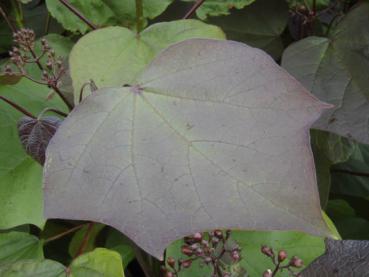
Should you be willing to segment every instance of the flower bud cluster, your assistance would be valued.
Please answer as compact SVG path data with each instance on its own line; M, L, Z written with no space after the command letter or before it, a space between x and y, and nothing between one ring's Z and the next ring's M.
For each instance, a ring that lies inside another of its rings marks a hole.
M231 232L229 231L215 230L204 234L199 232L184 238L184 243L181 247L181 253L187 258L175 260L173 257L168 257L166 261L167 267L163 268L164 276L169 277L177 277L179 272L190 267L194 261L198 261L203 264L213 268L213 276L220 277L230 277L231 275L227 270L229 266L222 261L227 255L230 259L232 264L239 262L241 259L241 250L238 245L228 246Z
M14 33L13 37L15 45L9 53L10 59L10 63L5 66L4 71L4 75L9 75L19 74L38 83L44 84L50 87L56 87L65 70L61 58L56 57L55 51L50 46L45 38L40 39L41 52L38 56L35 51L36 37L34 31L29 29L21 29ZM36 64L41 72L40 80L34 79L34 76L30 76L27 72L27 64ZM16 73L14 70L16 68Z
M270 258L276 268L272 271L271 269L267 269L263 274L262 276L265 277L274 277L279 272L286 270L290 273L291 276L296 276L301 277L300 273L296 273L291 269L294 268L299 268L303 267L303 263L302 259L298 258L297 256L293 256L292 258L288 260L288 255L286 251L284 250L280 250L276 256L274 250L270 247L263 245L260 250L261 250L261 253Z

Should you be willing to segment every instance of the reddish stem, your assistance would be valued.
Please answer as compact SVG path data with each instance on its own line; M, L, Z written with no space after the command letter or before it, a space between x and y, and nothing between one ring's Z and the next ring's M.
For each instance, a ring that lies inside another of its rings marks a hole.
M85 250L90 237L92 231L94 226L94 222L90 222L88 225L86 232L83 238L83 240L77 252L77 253L74 258L76 258L82 254Z
M25 115L34 119L36 119L36 117L28 111L22 107L18 105L10 100L2 96L0 96L0 99L7 103L13 107L17 110Z
M191 8L186 14L183 18L183 19L187 19L193 16L193 15L196 11L205 1L206 0L197 0L193 6Z
M59 0L59 2L60 2L73 13L85 23L91 28L91 29L96 30L98 27L87 19L81 12L77 10L74 6L70 4L68 0Z

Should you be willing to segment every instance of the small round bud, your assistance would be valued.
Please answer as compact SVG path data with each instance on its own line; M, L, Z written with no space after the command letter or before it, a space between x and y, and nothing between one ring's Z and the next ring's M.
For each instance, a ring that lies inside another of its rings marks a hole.
M265 255L269 257L274 257L274 253L272 249L269 247L264 245L264 246L261 247L261 252Z
M46 63L46 67L51 70L53 65L51 61L49 61Z
M212 237L211 241L212 239L212 243L217 244L219 242L219 238L214 236L215 237Z
M201 243L203 246L208 247L209 245L209 244L207 240L202 240Z
M273 274L271 270L269 269L265 271L264 272L262 276L265 277L272 277L273 275L271 274Z
M167 259L167 263L170 267L174 268L175 266L175 259L172 257L168 257Z
M203 249L202 248L198 248L198 250L197 248L195 254L198 255L202 255L203 253Z
M227 272L225 272L222 277L231 277L231 275Z
M202 239L202 233L198 232L193 235L194 240L199 241L203 240Z
M231 257L234 262L238 262L240 259L241 258L240 255L239 251L235 250L234 249L231 253Z
M181 266L184 268L189 268L191 266L192 262L192 260L183 260L185 261L181 261Z
M196 250L201 247L200 246L198 243L195 243L191 245L190 244L190 248L193 250Z
M208 264L212 261L211 257L205 257L204 260L205 263Z
M303 266L303 262L302 259L298 258L297 256L293 256L290 261L289 264L290 266L294 267L299 268Z
M223 237L223 232L220 230L214 230L214 236L219 239L222 239Z
M193 255L193 250L189 247L187 245L183 245L181 248L181 251L184 255L191 256Z
M279 250L278 257L278 262L280 262L280 263L284 261L287 257L287 252L283 250L281 250L280 252Z
M169 271L168 270L165 274L165 277L174 277L175 276L173 272Z

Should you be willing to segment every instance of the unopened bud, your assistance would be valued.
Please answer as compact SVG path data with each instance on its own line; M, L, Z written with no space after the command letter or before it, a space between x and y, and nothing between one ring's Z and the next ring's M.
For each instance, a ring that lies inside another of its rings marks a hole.
M202 233L198 232L193 235L194 240L199 241L203 240L202 239Z
M264 246L261 247L261 252L265 255L269 257L274 257L274 253L272 249L269 247L264 245Z
M272 277L273 275L271 274L273 274L271 270L269 269L265 271L262 276L265 277Z
M193 250L188 247L187 245L183 245L181 248L181 251L184 255L191 256L193 255Z
M165 277L174 277L174 273L170 272L172 271L167 271L165 275Z
M236 262L240 260L240 255L239 251L235 250L234 249L231 253L231 257L234 262Z
M293 256L290 261L289 264L290 266L294 267L299 268L303 266L303 262L302 259L298 258L297 256Z
M220 230L214 230L214 236L218 238L218 239L222 239L223 237L223 232Z
M192 260L183 260L185 261L181 261L181 266L184 268L189 268L191 266L192 262Z
M278 262L280 262L280 263L284 261L287 257L287 252L283 250L281 250L280 252L279 250L278 257Z
M167 263L170 267L174 268L175 264L175 259L172 257L168 257L167 259Z

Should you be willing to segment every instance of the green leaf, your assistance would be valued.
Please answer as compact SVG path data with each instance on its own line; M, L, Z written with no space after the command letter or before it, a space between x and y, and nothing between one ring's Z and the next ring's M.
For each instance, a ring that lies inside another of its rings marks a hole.
M299 230L321 235L330 235L322 218L309 139L308 128L327 106L313 97L292 77L282 69L264 52L238 42L209 39L190 39L173 45L163 50L130 86L97 90L74 109L62 124L51 141L47 149L44 177L45 215L50 218L85 219L107 224L121 231L151 255L159 257L170 242L192 233L217 227L226 228L276 230Z
M368 176L369 172L368 166L369 162L369 145L359 144L356 148L354 153L350 157L347 161L336 165L332 168L332 192L343 195L348 195L363 198L369 197L369 180Z
M95 24L99 26L106 26L113 25L117 23L112 10L101 0L91 0L87 1L81 0L70 0L69 3L75 7L79 11L90 21ZM58 0L46 0L47 8L52 16L66 29L73 32L79 32L83 34L87 32L90 28L87 24L78 17L67 8Z
M26 259L30 259L43 260L43 246L41 242L34 236L27 233L17 232L13 231L8 233L0 233L0 265L9 262L13 262Z
M0 147L1 156L0 157L0 209L2 212L0 219L0 229L5 229L27 223L31 223L40 227L44 224L44 219L42 211L42 197L41 184L42 168L25 153L18 137L17 122L23 115L2 101L0 101L0 130L1 134ZM4 96L28 110L32 113L36 115L46 107L58 108L60 110L67 110L60 99L56 96L50 100L46 100L49 93L49 88L34 83L26 79L23 79L15 85L0 85L0 95ZM55 48L57 55L66 56L70 48L71 44L68 39L55 35L47 36L51 46ZM31 75L40 77L41 74L38 69L34 67L30 67Z
M65 269L63 265L57 262L50 260L36 261L38 260L23 260L12 263L9 263L0 265L0 276L5 277L64 277L68 277L65 273Z
M341 163L347 161L357 148L357 144L343 137L328 132L317 130L310 130L311 138L311 143L314 156L320 199L321 204L324 209L328 201L331 188L331 167L335 164Z
M127 27L134 28L136 23L136 4L135 0L92 0L88 1L82 0L70 0L69 2L76 8L91 22L101 27L103 26L120 25ZM47 6L51 14L62 24L64 28L70 31L75 32L85 33L90 30L89 26L85 23L57 0L46 0ZM151 19L161 14L173 0L143 0L143 16L146 23L146 19Z
M366 72L369 67L369 29L365 26L369 26L369 2L364 1L352 9L330 33L329 38L309 37L294 44L287 48L283 55L282 65L320 99L335 105L335 108L326 111L313 127L339 134L363 143L369 143L369 127L367 123L369 118L369 89L369 79Z
M343 239L354 239L369 240L369 221L356 215L354 209L345 201L341 199L336 199L334 200L329 200L327 208L327 213L334 222L341 235Z
M135 28L136 20L136 0L126 0L122 1L118 0L102 0L107 6L111 8L115 15L119 24L123 26L131 28ZM144 19L152 19L161 14L169 5L174 0L142 0L143 6L143 15Z
M279 59L284 49L284 47L280 36L286 27L289 14L288 11L288 6L284 0L276 0L272 1L268 0L259 0L240 10L231 10L230 16L212 17L208 18L209 23L219 26L225 31L228 39L239 41L249 44L251 46L263 49L276 59Z
M262 245L266 245L273 248L276 251L283 250L287 251L289 257L296 255L304 261L305 266L324 253L325 248L323 238L312 236L297 232L257 232L253 231L247 232L243 231L233 231L231 237L241 248L241 258L240 265L247 270L248 276L262 276L262 273L268 268L275 268L269 258L262 254L260 250ZM203 267L197 262L192 265L190 269L186 269L181 272L179 277L186 277L199 276L203 277L211 275L211 268L205 266ZM170 245L166 250L167 257L184 258L180 248L183 243L182 239ZM290 276L286 270L282 273L278 274L278 277L285 277Z
M171 44L192 38L209 38L224 39L224 34L218 27L206 24L196 20L180 20L178 21L157 23L144 30L139 37L134 33L126 28L118 27L110 27L92 32L80 39L71 52L70 59L71 77L72 77L76 103L78 102L81 86L92 79L99 88L106 87L120 86L132 83L135 79L159 52ZM87 90L83 95L88 95Z
M117 252L102 248L97 248L93 251L78 257L72 263L70 267L70 277L124 277L124 274L121 257Z
M196 10L196 14L199 18L203 20L207 18L207 16L213 16L228 15L230 14L229 10L233 8L240 9L244 8L245 6L249 5L255 1L256 0L225 0L221 1L217 0L207 0ZM182 0L184 1L188 1L193 2L196 0Z
M105 247L109 249L113 250L117 252L121 255L123 263L124 268L126 268L129 264L135 257L135 254L132 248L129 243L128 239L124 236L118 231L114 229L111 229L108 234L107 237Z
M69 245L69 253L71 257L75 257L83 241L86 234L87 229L88 231L88 226L86 225L75 233ZM88 240L84 251L87 252L92 251L95 247L95 243L96 239L100 232L105 226L106 225L100 224L94 224L90 233L89 234L89 238Z

